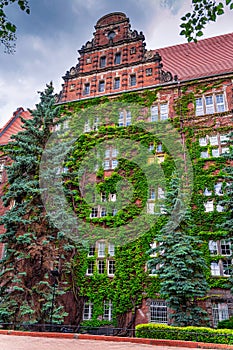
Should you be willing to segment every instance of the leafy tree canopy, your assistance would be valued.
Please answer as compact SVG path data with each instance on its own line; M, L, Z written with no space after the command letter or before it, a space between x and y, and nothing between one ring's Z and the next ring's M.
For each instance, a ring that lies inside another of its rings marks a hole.
M216 22L217 18L225 13L225 9L228 8L233 9L233 0L218 1L212 0L192 0L192 12L187 13L181 18L182 22L181 26L182 30L179 35L183 35L187 38L188 42L192 41L197 42L197 38L203 36L203 31L206 26L209 22Z
M17 3L20 9L28 14L30 13L30 9L29 7L28 0L0 0L0 44L1 44L5 47L5 51L8 53L13 53L15 49L16 34L16 25L9 21L5 11L6 6L11 5L9 4Z

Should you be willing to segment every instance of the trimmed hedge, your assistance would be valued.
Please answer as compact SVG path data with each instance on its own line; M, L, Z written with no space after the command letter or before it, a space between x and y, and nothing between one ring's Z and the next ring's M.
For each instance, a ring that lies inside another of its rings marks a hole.
M180 327L170 326L162 324L141 324L136 326L136 337L141 338L164 339L193 341L209 343L228 344L233 344L233 330L227 329L215 329L204 327L195 327L191 326L187 327Z

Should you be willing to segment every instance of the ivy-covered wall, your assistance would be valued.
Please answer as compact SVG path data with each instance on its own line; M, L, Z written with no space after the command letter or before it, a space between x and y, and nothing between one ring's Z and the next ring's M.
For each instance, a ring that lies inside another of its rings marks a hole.
M152 134L140 126L140 122L150 123L150 107L157 102L168 102L170 121L183 138L192 161L194 177L193 190L191 202L192 212L196 225L192 235L203 238L204 244L199 248L203 251L209 266L213 259L209 252L208 241L224 238L225 233L219 229L219 225L224 221L225 213L216 211L216 205L224 196L224 180L222 176L222 170L226 165L223 157L212 157L212 149L217 147L207 142L207 146L201 146L199 142L200 138L217 134L227 134L233 127L231 111L232 107L232 84L230 79L219 79L212 82L208 81L204 82L197 81L178 87L177 85L135 93L122 94L113 100L106 97L68 103L61 106L62 114L70 116L70 127L75 127L88 111L87 115L91 124L98 113L103 113L104 117L100 121L99 128L88 133L80 135L67 158L65 165L70 171L64 175L64 185L73 210L80 219L89 225L93 233L93 242L104 237L97 236L98 228L117 228L138 216L146 205L148 196L148 185L143 172L140 167L126 159L120 158L117 166L113 171L105 172L100 162L94 177L91 166L89 170L90 190L95 180L97 198L103 191L107 195L116 192L116 187L118 182L125 179L133 186L132 195L125 186L126 196L131 195L129 203L119 210L116 215L108 215L98 218L90 218L91 198L88 199L88 184L86 184L85 197L80 189L80 167L86 154L106 140L110 142L120 138L138 142L147 148L152 142L156 146L160 141L159 137ZM155 225L135 239L120 245L115 250L115 272L114 277L109 277L107 273L107 265L104 273L99 274L95 265L93 275L86 275L89 261L96 261L97 257L96 253L88 258L88 248L79 251L73 262L72 266L80 297L93 303L93 319L101 321L104 310L104 301L111 300L113 304L114 323L120 325L124 325L126 320L121 317L130 314L129 322L135 322L135 318L138 308L142 308L142 300L148 298L156 299L159 295L159 283L156 276L150 276L146 268L146 263L149 258L148 251L152 242L156 239L156 235L166 221L165 215L159 215ZM196 98L206 95L214 94L224 92L226 99L225 111L195 117L195 108ZM170 177L175 167L175 162L163 143L164 162L160 163L165 177L164 187L168 186ZM206 273L210 288L228 289L227 277L212 277L209 269ZM132 119L132 125L125 127L118 127L119 109L131 109ZM215 183L223 179L223 195L219 196L215 192ZM214 200L215 210L210 212L205 212L204 203L209 200ZM209 158L201 158L202 151L208 151ZM204 195L206 187L211 193L210 197ZM98 162L99 153L93 158ZM218 260L222 257L218 255L213 258ZM110 258L106 250L106 259ZM156 150L151 152L156 155Z

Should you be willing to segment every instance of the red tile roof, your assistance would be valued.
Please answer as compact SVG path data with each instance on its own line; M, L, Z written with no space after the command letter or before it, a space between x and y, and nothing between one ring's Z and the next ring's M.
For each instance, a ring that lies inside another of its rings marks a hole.
M188 43L162 48L157 50L162 57L163 68L165 71L169 71L174 75L177 73L179 80L184 80L195 79L207 76L216 75L224 73L233 73L233 33L223 35L201 40L196 43Z
M11 135L17 134L21 129L22 131L22 125L21 118L19 117L23 117L25 119L30 119L31 117L30 113L27 111L23 111L25 110L21 107L19 108L18 108L16 112L14 112L13 116L0 131L0 145L4 145L8 143L10 141L11 137Z

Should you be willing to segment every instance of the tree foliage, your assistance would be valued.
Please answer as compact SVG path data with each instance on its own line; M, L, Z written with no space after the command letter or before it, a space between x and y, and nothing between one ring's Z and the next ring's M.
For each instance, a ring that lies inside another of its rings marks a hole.
M188 210L183 221L179 225L179 218L186 209L181 200L177 200L178 188L178 180L175 175L171 180L170 189L167 194L167 203L166 208L167 214L171 214L174 207L175 213L172 219L161 229L160 233L156 238L158 246L152 249L151 253L156 253L156 257L149 261L149 267L157 270L161 285L160 294L166 299L168 307L173 311L170 316L171 320L171 324L178 326L191 326L204 324L206 321L206 314L204 310L198 306L198 299L204 297L209 288L205 278L204 270L206 266L205 262L201 255L200 248L201 242L193 235L194 225L192 221L190 212Z
M16 25L9 21L5 11L6 6L10 5L11 4L17 3L20 9L28 14L30 13L30 9L29 7L28 0L0 0L0 44L1 44L5 47L5 51L9 53L13 53L15 49L16 34Z
M225 4L223 1L207 0L192 0L192 12L188 12L181 18L182 22L181 26L182 30L179 35L183 35L187 38L188 42L192 41L197 42L197 38L203 36L203 31L206 26L209 22L216 22L217 18L225 13L225 8L233 9L233 0L225 0Z
M55 125L59 123L59 109L54 107L53 85L49 84L44 92L40 93L40 101L35 110L31 111L32 119L28 120L22 119L23 125L23 130L13 137L13 141L6 147L5 152L13 163L7 167L8 183L3 197L4 205L11 207L0 220L5 227L5 233L1 235L1 241L6 244L6 253L0 265L0 276L1 280L0 293L0 322L37 322L42 323L50 321L50 317L55 284L57 288L57 296L62 294L64 287L58 273L62 264L62 257L66 258L64 251L64 241L59 236L59 232L50 222L46 214L41 198L41 190L39 184L39 168L41 155ZM54 322L63 319L64 314L62 305L57 302L59 298L55 298L53 313Z

